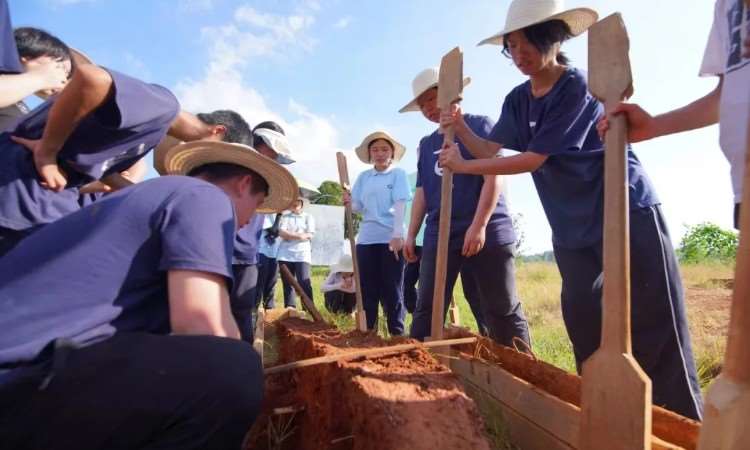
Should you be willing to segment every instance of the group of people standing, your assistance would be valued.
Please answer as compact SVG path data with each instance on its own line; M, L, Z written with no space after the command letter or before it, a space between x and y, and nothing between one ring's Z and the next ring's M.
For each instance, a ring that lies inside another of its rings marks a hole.
M316 230L306 214L297 182L283 165L293 163L283 129L270 121L251 127L237 112L222 110L194 115L184 111L169 90L96 65L49 33L33 29L12 35L7 1L1 0L0 108L15 121L0 137L0 440L8 448L238 448L259 410L263 387L262 363L250 345L253 312L265 295L278 263L288 267L311 297L309 242ZM531 174L553 233L553 248L562 280L561 309L579 368L600 343L601 313L604 132L609 125L602 104L589 93L585 74L571 66L560 46L595 23L599 15L589 8L565 9L561 0L512 0L504 29L481 43L499 45L527 80L506 94L497 123L486 116L464 113L457 104L444 111L437 107L438 71L422 70L412 82L413 98L400 112L419 111L433 126L454 126L457 142L445 144L438 129L422 138L418 146L417 179L408 226L405 211L411 192L404 170L395 167L407 148L386 132L368 134L355 153L373 168L362 173L344 200L363 215L356 247L368 327L375 328L379 303L383 305L391 334L405 334L404 272L407 262L421 262L410 336L423 340L430 331L443 166L455 171L445 298L449 299L459 273L469 302L486 334L505 346L520 338L531 346L527 322L514 283L514 232L502 192L502 175ZM696 420L702 417L702 400L692 352L678 265L656 194L642 164L628 148L633 353L653 382L653 402ZM627 115L632 142L721 122L721 146L731 164L734 193L740 193L746 141L738 136L750 119L750 39L747 34L750 12L742 0L717 0L715 18L702 72L721 76L715 91L683 108L653 117L636 105L622 104L613 112ZM353 293L350 266L342 261L325 284ZM142 182L143 156L155 149L154 165L162 176ZM49 99L29 113L16 102L34 92ZM329 297L330 305L351 304L351 297ZM419 251L416 236L424 225L424 238ZM503 148L520 152L504 157Z

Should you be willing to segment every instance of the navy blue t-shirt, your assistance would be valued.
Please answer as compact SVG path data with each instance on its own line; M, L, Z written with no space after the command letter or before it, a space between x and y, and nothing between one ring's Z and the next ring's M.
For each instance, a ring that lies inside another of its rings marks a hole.
M6 0L0 0L0 73L19 73L23 72L23 68L21 64L16 45L10 18L10 11Z
M251 218L249 223L238 230L235 239L233 257L233 264L242 265L252 265L258 263L258 259L259 241L265 216L262 214L257 214Z
M547 94L539 98L533 98L529 81L514 88L505 98L499 120L490 134L489 139L515 151L530 151L549 156L544 164L531 174L553 233L553 243L564 248L582 248L598 242L602 239L604 146L596 131L596 123L604 110L602 104L588 92L585 74L574 68L568 68ZM657 196L645 171L634 153L628 147L628 167L630 206L634 209L647 207L658 203Z
M421 139L419 146L418 168L416 186L423 188L426 205L426 216L424 238L424 245L437 242L439 225L442 171L438 166L438 156L443 144L443 135L436 131ZM484 181L483 176L463 174L454 174L450 240L449 248L462 248L465 234L472 222L476 211ZM487 225L485 246L504 245L515 242L516 237L512 227L512 221L508 213L503 194L501 194ZM478 137L487 138L493 126L492 120L485 116L465 114L464 117L467 124ZM458 145L464 159L475 159L459 140Z
M0 366L32 360L49 342L64 338L81 347L103 340L118 332L138 331L159 334L170 334L166 271L180 269L207 272L224 276L231 286L231 253L236 228L234 211L230 198L215 185L195 178L180 176L166 176L143 182L116 192L49 225L24 240L0 260ZM4 373L0 368L0 385Z
M58 157L60 168L67 174L67 188L58 193L43 188L39 185L38 178L30 151L10 140L10 133L0 134L0 227L21 230L32 228L52 222L78 209L78 187L112 173L126 170L156 146L162 139L179 111L178 101L170 91L161 86L145 83L114 71L109 71L112 77L114 93L106 102L82 120L63 145ZM12 134L18 136L31 139L41 138L53 100L44 103L29 113L18 125Z

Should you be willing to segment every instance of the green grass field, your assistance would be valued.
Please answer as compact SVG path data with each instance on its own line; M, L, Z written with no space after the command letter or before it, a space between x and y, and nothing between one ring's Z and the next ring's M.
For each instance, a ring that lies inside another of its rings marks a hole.
M693 346L699 373L704 386L718 374L724 349L731 291L732 266L720 264L696 264L682 266L683 282L685 286ZM517 262L517 286L531 330L533 350L537 357L568 371L575 372L575 366L572 350L561 316L559 295L561 281L555 264L547 262ZM323 295L318 288L329 271L327 267L314 267L313 272L313 286L316 304L325 318L343 330L354 329L354 323L351 317L331 314L323 307ZM453 292L460 312L461 325L476 331L476 323L464 296L459 282ZM378 328L381 335L387 335L382 310ZM277 304L283 304L280 281L276 292ZM407 314L406 325L408 331L411 321L411 316Z

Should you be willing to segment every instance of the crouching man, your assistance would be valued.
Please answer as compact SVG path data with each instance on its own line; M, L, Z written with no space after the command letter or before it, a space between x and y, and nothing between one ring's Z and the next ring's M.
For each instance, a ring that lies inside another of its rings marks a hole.
M261 358L242 340L230 310L228 293L232 278L231 260L235 231L250 220L257 208L284 210L297 198L298 186L289 171L245 146L223 142L196 141L169 149L163 165L173 175L150 180L112 194L47 226L22 241L0 261L0 441L5 449L240 449L243 438L259 412L263 388Z

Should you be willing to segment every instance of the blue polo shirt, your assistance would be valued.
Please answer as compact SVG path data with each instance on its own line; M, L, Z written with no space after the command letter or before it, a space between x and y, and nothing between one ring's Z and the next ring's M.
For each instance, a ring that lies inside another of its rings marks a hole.
M109 71L113 81L113 94L100 106L81 121L63 145L58 157L58 163L68 178L67 188L58 193L42 188L39 183L31 152L22 146L11 141L9 132L0 134L0 227L18 230L29 229L52 222L78 209L78 187L114 172L120 172L130 167L161 141L179 111L179 105L173 94L164 87L143 82L114 71ZM13 131L14 135L31 139L41 138L53 100L42 104L26 116Z
M213 184L194 178L179 176L167 176L145 181L112 194L40 230L26 239L0 260L0 382L10 374L1 365L31 361L49 344L58 339L66 339L81 347L106 339L119 332L137 331L158 334L170 334L167 282L167 272L171 270L190 270L213 273L224 277L231 285L231 255L235 229L234 209L228 196Z
M393 236L394 220L394 204L399 201L407 201L412 197L407 176L403 169L391 166L384 171L378 171L373 168L363 172L358 176L352 189L352 205L354 210L361 212L363 216L356 239L358 244L366 245L371 244L387 244ZM405 236L405 231L402 226L402 236ZM405 217L405 222L409 219Z
M24 71L20 61L16 45L10 18L10 11L6 0L0 0L0 73L21 73Z
M549 156L544 164L531 174L553 233L553 243L560 247L574 249L593 245L602 239L603 214L604 166L604 147L596 131L597 120L604 112L603 105L588 92L585 73L570 67L544 97L536 98L532 97L530 81L519 85L506 96L499 121L488 138L516 151L530 151ZM629 200L631 209L648 207L658 203L657 196L645 171L634 153L628 147Z
M236 234L233 255L233 264L238 265L254 265L258 263L259 240L264 220L264 215L260 214L256 214L250 219L249 223L239 229Z
M434 245L438 238L442 175L442 170L438 166L438 156L443 144L443 135L436 131L421 139L419 146L418 169L416 187L423 187L426 204L426 213L424 237L424 246ZM472 222L476 211L484 181L483 176L463 174L453 174L453 190L450 239L449 245L451 249L462 248L465 234ZM515 242L516 238L503 196L501 194L486 227L485 247L505 245ZM477 136L486 138L492 129L494 123L486 116L463 114L467 124ZM475 159L459 139L458 146L464 159Z

